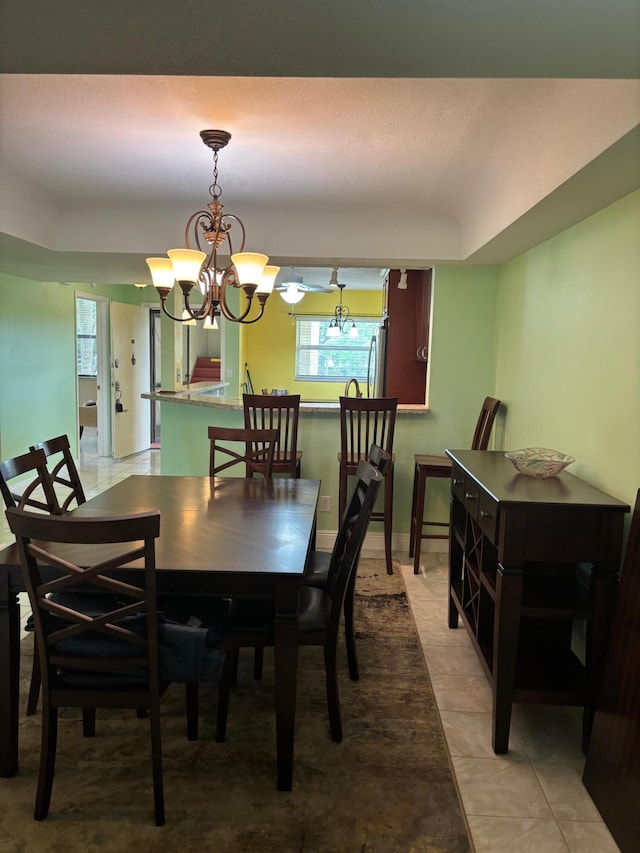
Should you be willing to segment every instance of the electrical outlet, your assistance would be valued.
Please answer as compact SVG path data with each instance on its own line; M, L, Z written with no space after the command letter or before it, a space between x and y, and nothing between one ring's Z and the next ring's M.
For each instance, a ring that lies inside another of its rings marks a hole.
M321 496L320 498L319 507L321 512L331 512L331 496Z

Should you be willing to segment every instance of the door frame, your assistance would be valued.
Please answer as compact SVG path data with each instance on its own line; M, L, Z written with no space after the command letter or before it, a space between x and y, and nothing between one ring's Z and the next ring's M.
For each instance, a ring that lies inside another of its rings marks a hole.
M74 299L82 298L96 303L96 321L97 383L96 396L98 421L97 426L97 450L98 456L111 456L111 423L110 419L111 403L110 371L108 333L108 309L109 301L107 297L76 290ZM77 374L76 368L76 433L79 437L79 417L78 408L79 404ZM74 331L77 335L75 315L74 311Z

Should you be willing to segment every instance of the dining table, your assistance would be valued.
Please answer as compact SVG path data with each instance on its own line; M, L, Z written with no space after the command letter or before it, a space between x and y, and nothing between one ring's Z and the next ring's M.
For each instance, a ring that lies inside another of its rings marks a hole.
M133 475L119 482L72 511L72 515L117 515L157 510L161 513L160 534L155 546L158 593L164 595L213 595L227 598L270 596L275 601L274 648L274 671L277 790L292 790L298 653L298 612L299 588L314 540L320 480L285 478L252 478ZM16 543L0 550L0 776L9 777L18 771L20 635L18 593L25 591ZM121 574L124 581L142 568L134 562Z

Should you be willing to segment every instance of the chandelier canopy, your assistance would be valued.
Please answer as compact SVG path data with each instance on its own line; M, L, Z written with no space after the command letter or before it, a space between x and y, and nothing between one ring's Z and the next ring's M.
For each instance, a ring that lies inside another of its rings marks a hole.
M213 181L209 188L211 198L206 210L196 211L187 222L185 230L185 248L168 250L167 257L147 259L153 282L159 294L164 313L176 322L204 320L206 328L217 328L217 316L221 314L229 321L247 324L256 322L263 316L265 305L272 291L279 267L267 265L269 257L261 253L245 252L245 228L240 218L231 213L224 213L221 201L222 191L218 182L218 154L229 142L231 134L222 130L202 130L200 135L205 145L213 151ZM184 306L181 317L172 315L165 304L176 280L182 290ZM239 314L235 314L227 303L227 291L230 286L242 290L247 298L247 305ZM203 298L200 304L191 306L190 297L196 284ZM230 261L224 266L218 254L223 248ZM234 253L231 230L240 241ZM257 313L253 310L257 300Z

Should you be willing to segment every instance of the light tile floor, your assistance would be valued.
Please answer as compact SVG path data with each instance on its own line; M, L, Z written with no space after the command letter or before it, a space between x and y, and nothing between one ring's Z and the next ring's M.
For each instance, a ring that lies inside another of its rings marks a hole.
M452 630L447 627L447 555L443 552L422 554L421 574L415 575L407 554L399 554L408 596L423 649L468 824L477 853L568 853L614 853L619 850L582 783L584 756L581 751L581 709L562 706L514 705L508 755L496 756L491 749L491 690L464 627Z
M447 626L447 557L445 553L423 553L420 573L415 576L407 552L394 555L400 561L410 603L423 649L462 801L476 853L616 853L618 849L581 781L584 758L580 748L581 709L558 706L515 705L513 710L509 754L496 757L491 748L491 691L473 648L462 627L451 631ZM160 474L160 453L154 449L118 461L96 455L95 430L86 429L80 447L79 469L88 499L131 474ZM0 543L12 540L3 515L0 525Z

